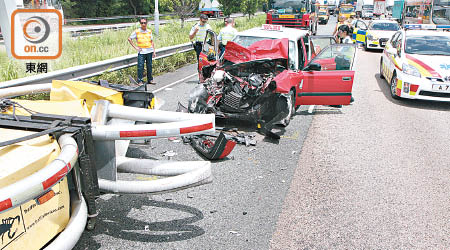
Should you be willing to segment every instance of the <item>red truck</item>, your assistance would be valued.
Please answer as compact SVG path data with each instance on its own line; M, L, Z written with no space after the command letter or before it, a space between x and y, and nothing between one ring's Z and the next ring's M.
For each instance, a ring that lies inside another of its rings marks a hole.
M311 33L315 35L317 32L317 24L318 20L316 11L315 0L298 1L282 0L269 0L269 9L266 15L266 24L281 25L285 27L304 29L311 31Z

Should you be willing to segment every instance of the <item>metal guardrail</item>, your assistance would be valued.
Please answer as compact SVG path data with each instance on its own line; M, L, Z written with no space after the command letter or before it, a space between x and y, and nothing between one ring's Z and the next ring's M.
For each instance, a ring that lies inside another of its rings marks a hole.
M148 18L155 16L153 14L151 15L138 15L118 16L105 17L85 18L75 18L65 19L66 23L82 22L93 21L113 20L122 19L124 19L143 18L141 17ZM160 17L165 16L173 16L177 14L159 14Z
M0 89L4 88L35 84L51 83L54 80L78 80L100 75L106 72L111 72L133 66L137 64L137 54L129 55L91 63L51 72L18 79L16 79L4 82L0 82ZM171 56L177 53L184 53L193 50L192 43L186 43L184 44L162 48L156 50L157 56L155 59L159 59Z

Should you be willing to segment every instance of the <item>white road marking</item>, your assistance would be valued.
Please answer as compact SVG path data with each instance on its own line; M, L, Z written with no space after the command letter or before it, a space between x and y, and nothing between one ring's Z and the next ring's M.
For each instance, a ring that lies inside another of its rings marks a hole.
M162 87L154 91L150 91L153 93L156 93L161 91L165 89L180 83L184 81L197 75L198 75L198 73L194 73L196 74L193 74L184 78L174 82L168 85Z

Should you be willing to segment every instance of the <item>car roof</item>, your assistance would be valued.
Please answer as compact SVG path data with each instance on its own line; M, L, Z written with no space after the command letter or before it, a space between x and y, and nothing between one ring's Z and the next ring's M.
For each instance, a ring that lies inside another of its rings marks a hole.
M445 36L450 37L450 32L447 32L439 30L423 30L417 29L419 30L406 30L406 36L412 35L429 36Z
M378 19L376 20L372 20L371 23L394 23L398 24L398 22L394 20L382 19Z
M258 28L254 28L244 31L240 32L236 35L241 36L262 37L272 38L276 39L287 38L290 40L295 41L307 35L309 31L299 29L283 27L282 31L273 31L265 30L260 27L256 27Z

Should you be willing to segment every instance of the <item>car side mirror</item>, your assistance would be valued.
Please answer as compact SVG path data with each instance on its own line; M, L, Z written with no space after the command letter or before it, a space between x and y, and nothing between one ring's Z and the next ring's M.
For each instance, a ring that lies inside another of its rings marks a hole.
M398 54L397 51L397 49L395 48L388 48L386 52L390 55L394 55L394 56Z
M317 63L313 63L315 62L311 63L304 68L303 71L321 71L321 65Z

